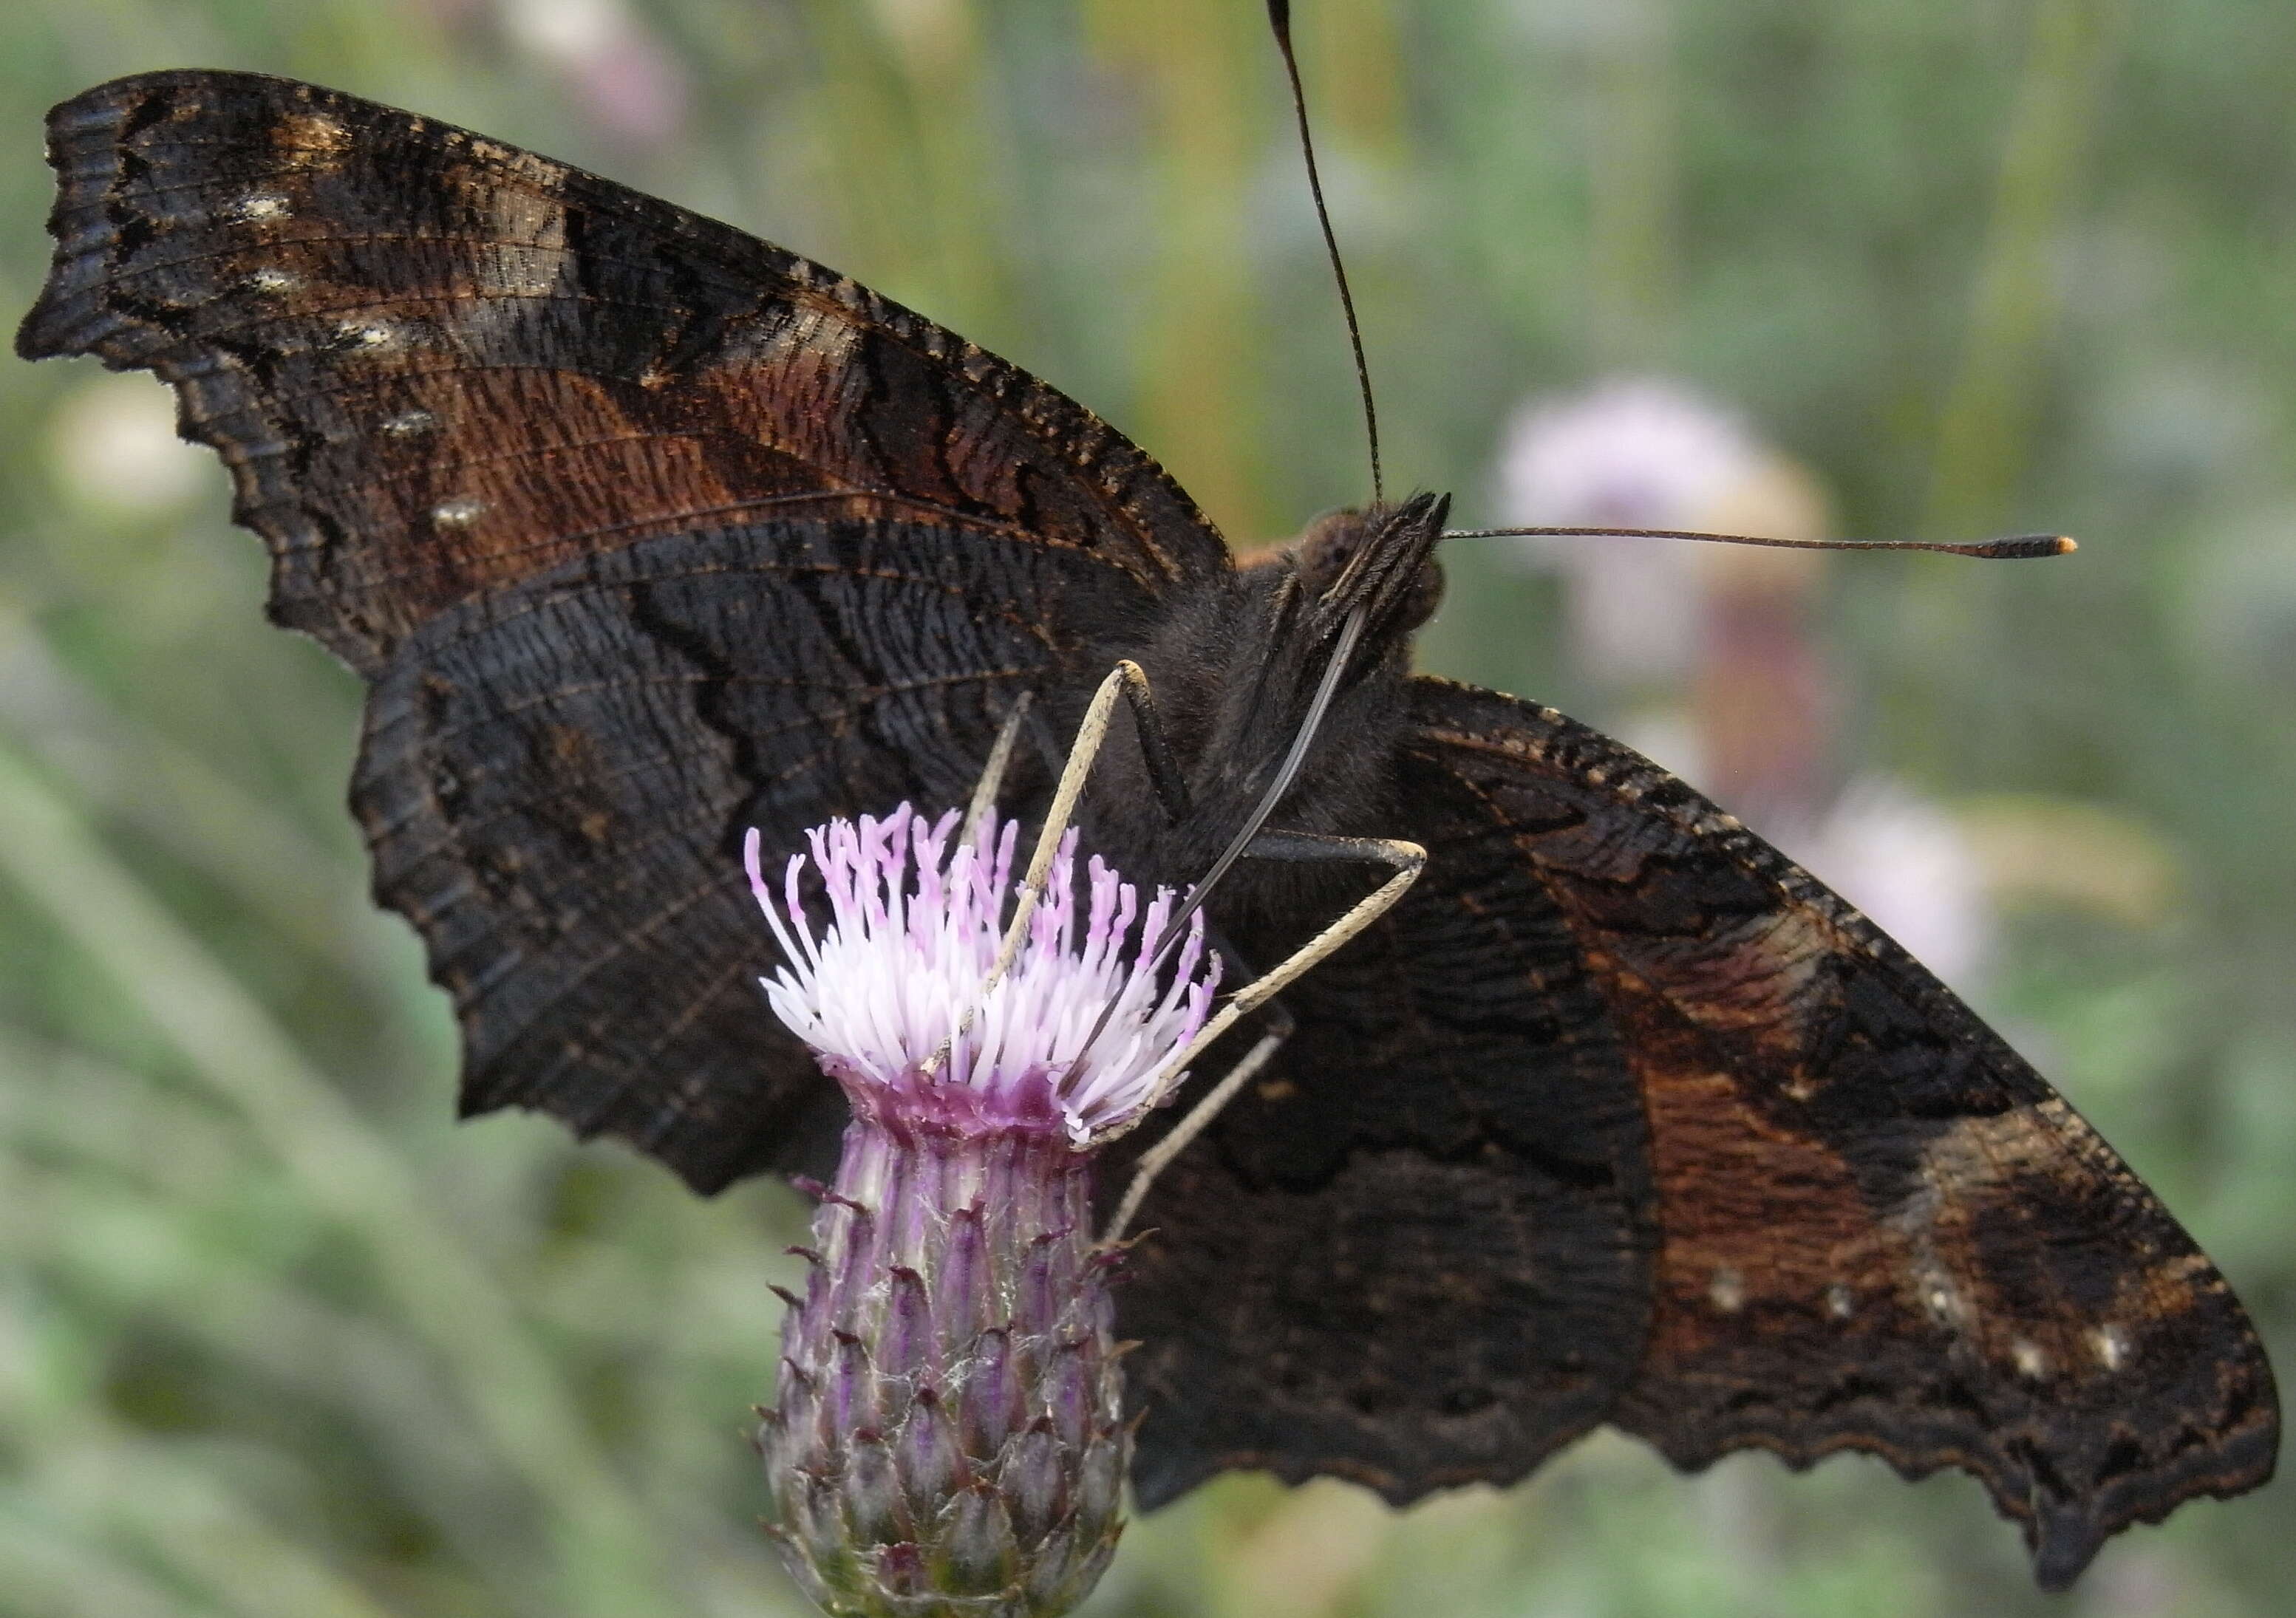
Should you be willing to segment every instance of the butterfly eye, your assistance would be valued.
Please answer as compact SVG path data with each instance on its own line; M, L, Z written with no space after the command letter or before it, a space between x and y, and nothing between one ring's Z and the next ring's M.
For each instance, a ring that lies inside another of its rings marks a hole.
M1368 537L1369 526L1363 513L1351 510L1330 512L1316 518L1288 548L1297 568L1301 592L1310 601L1319 600L1329 592Z

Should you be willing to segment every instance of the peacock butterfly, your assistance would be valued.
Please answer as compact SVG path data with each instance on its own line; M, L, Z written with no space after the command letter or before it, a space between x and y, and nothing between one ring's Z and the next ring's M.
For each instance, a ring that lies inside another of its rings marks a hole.
M2273 1377L2243 1309L2209 1260L2098 1136L2002 1041L1864 918L1678 780L1550 708L1409 673L1410 634L1434 605L1431 505L1327 520L1289 551L1242 568L1186 494L1125 438L1054 389L846 278L680 208L460 129L304 84L234 73L178 70L102 85L51 114L56 257L18 350L152 370L177 390L184 433L218 450L275 563L269 613L343 657L371 688L351 798L373 854L377 896L414 923L461 1020L465 1113L518 1104L631 1141L709 1193L745 1174L824 1169L842 1103L756 1000L760 944L734 842L898 802L960 803L1022 692L1060 726L1119 655L1149 670L1202 824L1160 828L1120 771L1086 799L1087 833L1135 878L1184 881L1295 709L1330 632L1317 601L1339 568L1383 546L1404 569L1280 823L1412 839L1431 860L1402 905L1286 996L1299 1029L1275 1063L1155 1186L1120 1308L1144 1423L1133 1481L1150 1507L1229 1467L1355 1477L1398 1502L1468 1480L1509 1481L1600 1422L1639 1434L1685 1467L1753 1445L1800 1466L1843 1448L1879 1453L1907 1475L1963 1466L2023 1528L2045 1585L2067 1583L2113 1532L2268 1477L2278 1435ZM1323 880L1290 868L1237 881L1211 907L1223 937L1265 960L1330 912ZM1048 772L1023 764L1013 796L1041 802Z

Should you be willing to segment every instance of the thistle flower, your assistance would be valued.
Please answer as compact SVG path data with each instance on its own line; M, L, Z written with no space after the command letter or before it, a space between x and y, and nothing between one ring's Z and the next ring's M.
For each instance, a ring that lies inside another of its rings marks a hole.
M789 964L763 982L771 1006L844 1090L853 1110L835 1184L821 1191L805 1294L787 1301L780 1387L758 1435L777 1508L771 1531L793 1576L832 1618L1033 1617L1065 1613L1090 1591L1114 1551L1132 1433L1124 1420L1109 1287L1118 1254L1093 1242L1091 1166L1095 1147L1131 1126L1178 1084L1168 1060L1204 1024L1218 974L1195 919L1167 986L1149 967L1173 901L1160 890L1142 911L1137 892L1095 857L1078 915L1072 829L1060 841L1047 888L1008 971L983 992L1002 942L1017 827L952 847L955 812L929 824L905 805L883 821L833 821L808 834L832 919L817 937L800 900L804 856L790 860L778 896L766 882L754 831L746 850L751 886Z

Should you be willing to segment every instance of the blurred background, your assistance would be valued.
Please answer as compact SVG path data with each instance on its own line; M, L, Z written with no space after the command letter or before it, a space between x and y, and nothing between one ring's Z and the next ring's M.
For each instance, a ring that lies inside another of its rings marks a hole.
M1456 543L1428 666L1558 703L1686 772L1877 914L2038 1061L2220 1261L2288 1369L2296 1349L2296 7L2208 0L1300 0L1298 31L1398 484L1457 490L1459 519L1703 525L1866 535L2070 531L2084 548L2057 563L1778 555L1637 542ZM316 647L263 625L260 547L227 526L221 470L173 439L168 396L147 377L0 358L0 1614L692 1618L800 1612L752 1524L765 1499L741 1429L769 1385L799 1197L758 1183L702 1204L652 1164L522 1115L455 1127L452 1029L405 927L367 909L363 855L341 807L360 692ZM1348 360L1258 0L21 0L0 9L0 309L12 324L45 268L40 112L94 80L155 66L227 65L316 79L529 144L718 216L849 271L1054 380L1162 458L1243 549L1367 493ZM2194 1506L2114 1541L2070 1597L2034 1594L2016 1535L1958 1474L1909 1486L1862 1458L1794 1475L1756 1456L1684 1479L1636 1444L1598 1434L1513 1491L1471 1490L1393 1515L1352 1487L1232 1477L1135 1526L1093 1613L1234 1618L2030 1614L2206 1618L2296 1612L2296 1490Z

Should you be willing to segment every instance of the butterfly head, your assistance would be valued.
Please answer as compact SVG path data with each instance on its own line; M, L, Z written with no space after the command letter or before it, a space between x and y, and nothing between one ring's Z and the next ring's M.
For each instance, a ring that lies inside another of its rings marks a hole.
M1395 730L1403 721L1412 634L1430 618L1440 597L1441 576L1431 558L1449 502L1423 494L1399 503L1332 513L1316 520L1299 539L1176 602L1151 639L1095 652L1095 667L1112 655L1135 658L1146 670L1187 790L1188 808L1175 821L1168 818L1130 747L1111 750L1104 783L1090 795L1090 824L1133 867L1183 887L1195 882L1255 825L1323 834L1379 835L1390 807ZM1258 878L1236 874L1228 887L1256 887Z
M1421 493L1399 503L1332 512L1316 519L1288 550L1296 568L1300 597L1308 612L1308 639L1314 648L1333 645L1349 616L1360 606L1366 615L1363 631L1351 657L1350 677L1394 651L1431 618L1439 603L1444 580L1432 552L1443 535L1450 496Z

